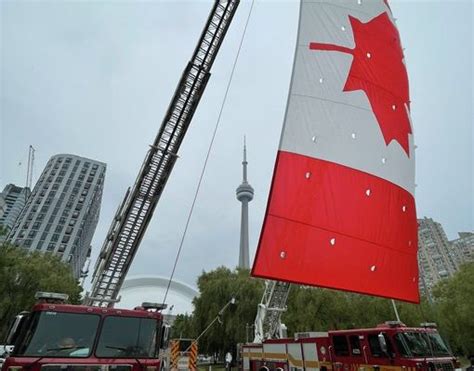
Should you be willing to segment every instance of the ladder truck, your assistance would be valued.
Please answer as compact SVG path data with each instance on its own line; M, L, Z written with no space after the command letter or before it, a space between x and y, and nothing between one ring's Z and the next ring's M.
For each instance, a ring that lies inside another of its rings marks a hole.
M118 300L118 294L175 163L178 157L178 151L210 77L211 68L239 4L240 0L215 0L211 11L194 52L181 77L156 137L148 150L133 187L129 188L113 219L94 270L91 292L86 295L83 305L66 305L67 297L61 294L38 293L37 302L30 312L23 312L15 318L8 336L8 343L14 345L14 350L2 366L2 371L18 371L24 369L32 371L97 371L112 368L118 371L156 371L168 368L160 357L166 347L168 327L164 325L161 310L165 309L165 304L144 303L133 310L115 309L114 305Z

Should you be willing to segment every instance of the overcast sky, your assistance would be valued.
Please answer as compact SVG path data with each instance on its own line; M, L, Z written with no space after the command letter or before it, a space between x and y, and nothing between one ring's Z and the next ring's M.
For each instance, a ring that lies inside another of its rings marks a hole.
M191 55L212 5L211 1L5 1L1 2L1 97L0 188L9 183L25 184L28 144L36 148L34 180L38 178L50 156L60 153L70 153L106 162L107 169L101 216L93 242L94 260L97 255L115 211L127 187L133 184L148 147L154 138L183 69ZM284 114L295 45L299 5L297 1L260 1L256 2L228 98L175 277L193 285L200 272L222 265L234 267L238 261L240 205L235 198L235 189L241 181L242 137L247 135L250 184L255 188L255 199L250 205L250 252L253 257L262 221ZM417 217L429 216L442 223L450 239L455 238L458 231L473 231L473 5L472 1L391 1L404 47L411 87L412 113L417 149ZM180 151L180 155L129 274L151 274L169 276L224 94L251 2L243 0L213 67L212 76Z

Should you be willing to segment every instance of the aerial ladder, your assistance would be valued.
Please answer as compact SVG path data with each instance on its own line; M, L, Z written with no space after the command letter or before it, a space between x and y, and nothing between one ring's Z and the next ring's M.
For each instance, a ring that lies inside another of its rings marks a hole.
M281 322L281 314L287 310L286 304L290 290L290 283L286 282L271 280L267 280L265 283L265 289L261 301L258 306L257 313L254 325L254 343L260 343L267 339L281 338L286 337L286 328Z
M118 300L118 294L158 202L177 158L179 149L210 76L210 70L238 6L240 0L216 0L207 21L191 59L183 73L157 135L146 155L133 187L128 189L123 200L116 213L108 232L94 269L91 291L85 297L84 304L93 306L112 307Z

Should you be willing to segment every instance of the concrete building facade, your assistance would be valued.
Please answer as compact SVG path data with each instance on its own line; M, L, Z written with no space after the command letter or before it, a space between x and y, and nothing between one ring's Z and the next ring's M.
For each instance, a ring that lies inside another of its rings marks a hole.
M2 193L0 193L0 218L2 218L6 209L6 203Z
M52 157L48 162L33 190L32 194L8 236L8 241L16 245L33 251L48 252L60 256L63 261L69 263L76 278L80 277L82 268L90 252L90 246L99 217L106 167L105 163L69 154L60 154Z
M13 184L8 184L0 195L0 226L8 232L12 229L17 219L22 211L29 196L31 192L28 187L20 187ZM2 235L4 236L0 236L0 242L4 241L7 235Z
M418 229L419 245L418 256L420 275L420 289L422 293L429 295L433 286L441 279L452 276L457 269L458 266L456 257L452 250L450 242L448 240L443 228L440 223L434 221L432 218L418 219Z
M474 261L474 232L458 232L459 238L451 241L452 249L455 253L457 260L458 265L460 265L467 262Z

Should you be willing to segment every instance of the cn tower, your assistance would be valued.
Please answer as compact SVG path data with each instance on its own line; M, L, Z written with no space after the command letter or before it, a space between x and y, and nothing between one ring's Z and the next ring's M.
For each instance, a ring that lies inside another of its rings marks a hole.
M254 190L247 180L247 168L246 147L245 136L244 138L243 161L242 163L243 167L243 181L236 190L236 199L242 203L241 214L241 224L240 247L239 260L238 267L248 269L250 268L249 259L249 244L248 211L248 203L253 200L254 194Z

